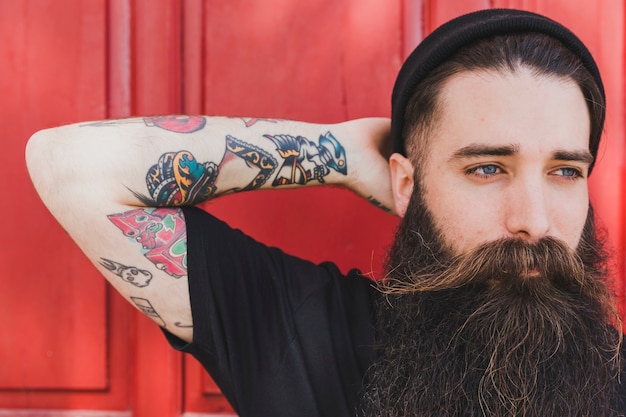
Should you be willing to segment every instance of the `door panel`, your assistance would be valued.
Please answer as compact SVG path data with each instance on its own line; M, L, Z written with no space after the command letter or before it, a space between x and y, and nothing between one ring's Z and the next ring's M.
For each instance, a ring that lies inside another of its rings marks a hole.
M0 315L4 323L0 345L0 409L85 409L120 410L126 407L128 351L120 350L120 339L127 337L129 326L115 315L128 312L126 306L111 300L106 284L40 202L28 178L23 157L25 144L31 134L40 129L66 123L106 117L106 0L17 0L0 2L0 108L3 121L0 130L3 145L0 162L7 179L0 206L4 232L0 257Z
M244 117L280 118L330 123L358 117L389 115L391 90L402 58L402 1L386 2L383 8L377 0L329 0L312 2L274 1L269 8L265 3L237 0L226 2L184 2L184 75L184 112ZM317 262L333 260L345 271L355 266L379 278L381 274L383 257L395 229L396 219L371 206L346 190L320 188L316 189L230 195L202 207L263 242L283 248L291 253ZM185 412L229 412L230 408L219 395L213 382L194 360L185 358Z
M2 125L3 151L0 155L0 163L9 177L0 210L4 221L5 238L0 257L0 316L5 318L4 333L12 336L0 338L0 357L17 359L0 361L0 389L66 389L101 390L107 387L107 315L105 286L94 270L41 204L31 186L24 166L23 151L27 138L37 129L75 120L104 117L105 101L104 1L74 1L61 3L50 1L0 2L0 91L4 92L0 105L0 112L5 120Z

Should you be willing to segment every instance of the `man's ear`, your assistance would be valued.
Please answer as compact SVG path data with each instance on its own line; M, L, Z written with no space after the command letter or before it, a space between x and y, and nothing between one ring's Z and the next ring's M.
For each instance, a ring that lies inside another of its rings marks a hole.
M414 169L412 164L409 159L398 153L393 153L389 160L392 188L396 212L400 217L404 217L414 186Z

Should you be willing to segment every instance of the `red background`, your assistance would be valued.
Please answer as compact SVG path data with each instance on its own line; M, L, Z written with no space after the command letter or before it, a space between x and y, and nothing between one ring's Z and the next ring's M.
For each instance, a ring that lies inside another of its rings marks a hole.
M390 91L402 60L423 36L447 19L468 11L491 7L515 7L540 12L565 23L587 43L597 59L603 75L608 99L607 126L599 163L592 177L592 200L616 250L614 261L620 295L624 276L626 153L624 138L624 6L621 0L582 1L564 0L272 0L13 0L0 2L0 141L0 162L5 178L0 209L4 227L0 265L0 315L3 324L0 339L0 416L47 417L88 415L102 417L124 416L149 417L181 416L185 413L230 413L229 409L203 370L192 360L170 349L157 328L114 293L43 207L29 182L22 153L28 137L38 129L72 122L126 116L176 113L287 118L317 122L336 122L357 117L390 115ZM396 220L341 189L274 191L230 196L204 207L261 240L315 261L334 259L344 270L356 266L379 275L382 256L392 237Z

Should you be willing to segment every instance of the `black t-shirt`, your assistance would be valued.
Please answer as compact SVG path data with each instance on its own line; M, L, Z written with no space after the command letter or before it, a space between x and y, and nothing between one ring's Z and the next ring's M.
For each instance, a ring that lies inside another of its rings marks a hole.
M344 276L335 265L328 263L319 265L287 255L278 249L267 247L197 208L184 208L187 230L189 287L194 329L193 343L187 344L165 331L166 336L173 347L193 355L211 375L240 417L289 416L354 416L362 388L363 376L373 360L374 329L372 323L373 303L380 294L373 288L370 281L354 270ZM626 411L626 382L620 385L621 400L620 409Z
M334 264L327 263L319 265L285 254L278 249L265 246L197 208L184 208L187 230L189 287L194 329L193 343L185 344L167 332L168 339L175 348L191 354L207 369L239 416L354 416L357 400L361 392L363 375L369 366L373 356L372 299L376 295L370 281L353 270L345 277Z

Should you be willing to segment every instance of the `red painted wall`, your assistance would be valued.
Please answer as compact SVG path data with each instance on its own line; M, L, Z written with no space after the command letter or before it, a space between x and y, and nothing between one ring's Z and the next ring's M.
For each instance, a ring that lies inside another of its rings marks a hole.
M615 258L621 284L624 266L626 172L623 125L623 79L624 5L618 0L595 2L564 0L391 0L343 0L291 1L201 0L14 0L0 2L0 107L2 118L0 163L9 178L0 206L5 229L0 262L0 314L4 324L0 342L0 411L10 409L31 410L29 416L54 416L50 410L104 410L102 416L170 417L187 412L218 413L230 411L204 371L194 361L170 349L157 328L112 292L40 203L30 185L23 163L23 148L30 134L41 128L82 120L166 113L190 113L289 118L330 123L356 117L388 115L391 88L402 59L423 36L441 22L460 13L486 7L518 7L541 12L567 23L587 42L598 59L605 80L609 106L605 146L601 163L592 175L593 200L617 250ZM320 189L232 195L204 207L266 242L315 261L334 259L344 270L356 266L377 275L396 220L341 189ZM293 230L312 237L310 241L295 240Z

